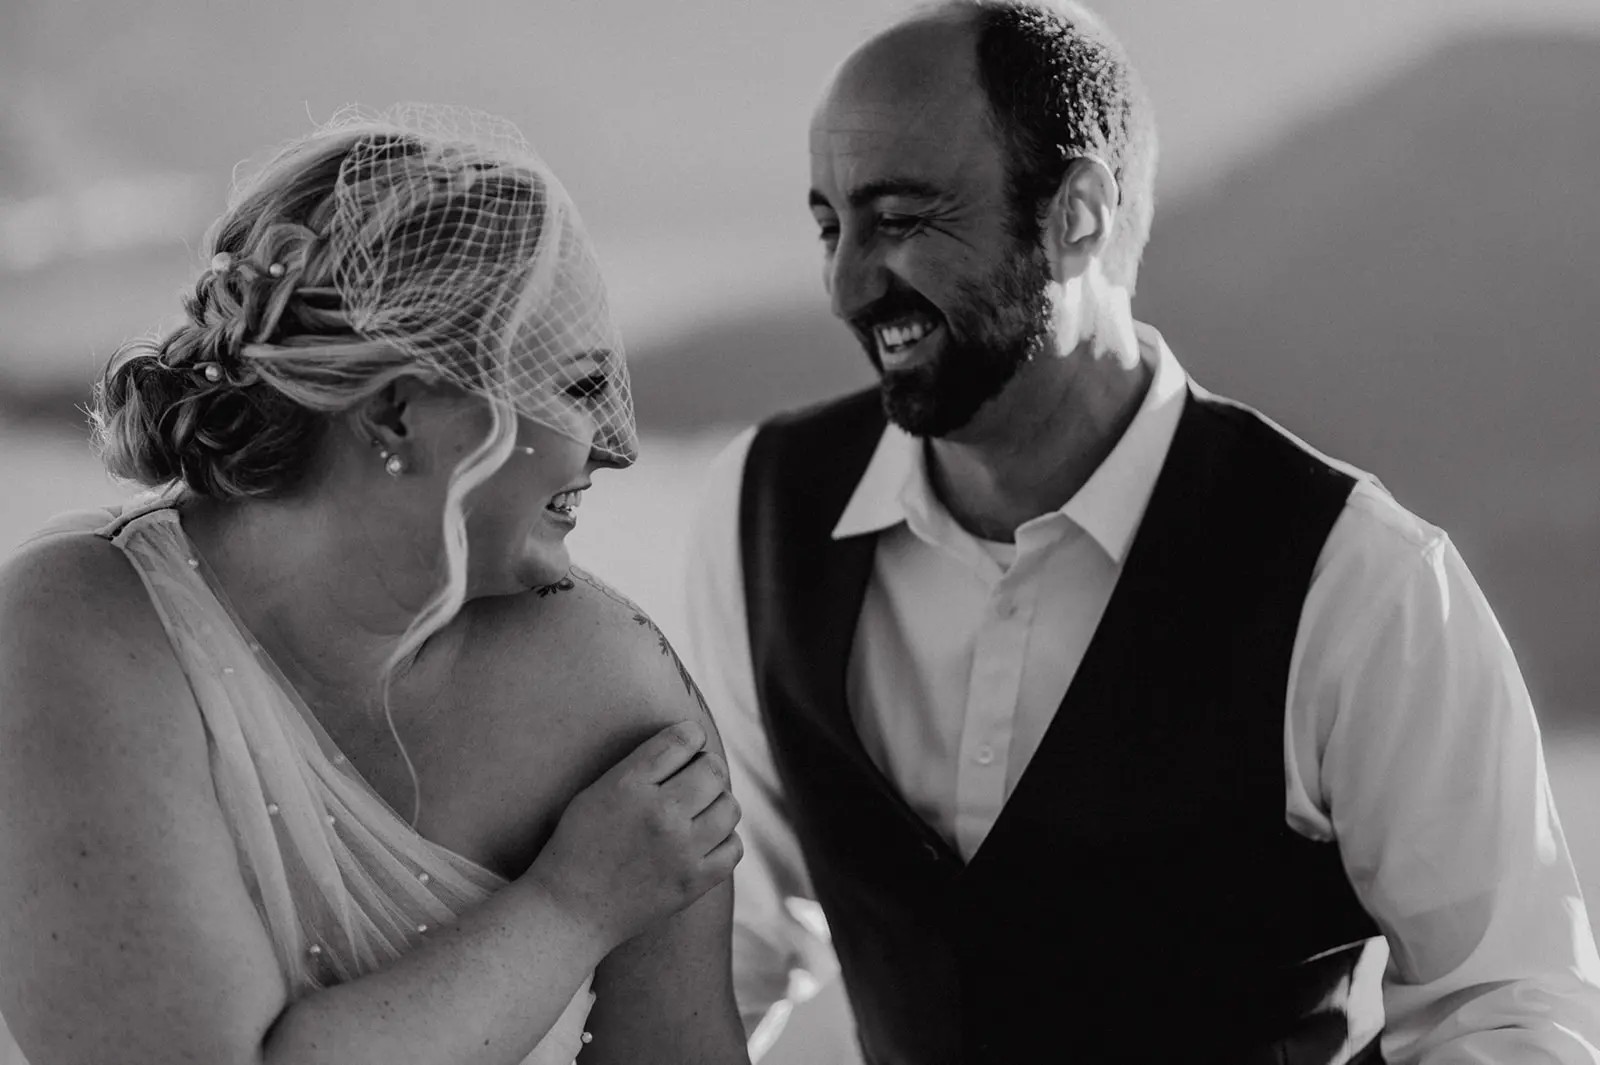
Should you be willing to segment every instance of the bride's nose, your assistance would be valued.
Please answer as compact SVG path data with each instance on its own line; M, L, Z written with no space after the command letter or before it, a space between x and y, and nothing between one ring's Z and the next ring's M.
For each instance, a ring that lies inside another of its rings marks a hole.
M592 448L588 465L592 469L601 468L624 469L630 466L637 460L637 448L635 444L630 450L620 451L598 446Z
M622 469L629 467L637 460L639 449L637 434L632 424L625 426L612 427L604 425L598 426L591 448L591 464L595 466Z

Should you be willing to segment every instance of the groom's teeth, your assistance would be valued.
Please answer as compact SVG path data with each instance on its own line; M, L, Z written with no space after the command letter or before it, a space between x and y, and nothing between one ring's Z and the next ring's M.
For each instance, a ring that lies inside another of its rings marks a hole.
M931 326L926 322L920 320L889 326L880 326L877 330L878 340L885 348L894 348L904 346L920 340L931 330Z

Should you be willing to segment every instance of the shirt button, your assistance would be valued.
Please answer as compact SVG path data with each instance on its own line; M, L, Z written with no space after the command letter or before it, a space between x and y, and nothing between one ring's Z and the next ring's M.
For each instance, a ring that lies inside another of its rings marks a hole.
M982 745L975 750L974 757L976 762L981 765L989 765L994 761L995 753L992 747L988 745Z
M1002 601L995 604L994 608L994 612L996 616L1002 619L1011 619L1017 613L1017 608L1015 604L1009 601Z

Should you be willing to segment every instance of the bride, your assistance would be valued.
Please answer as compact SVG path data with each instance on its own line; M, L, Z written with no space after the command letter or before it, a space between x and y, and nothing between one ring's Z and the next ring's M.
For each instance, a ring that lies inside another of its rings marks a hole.
M746 1062L729 976L730 880L741 849L719 741L694 685L648 617L571 564L563 543L592 472L629 465L637 450L627 378L591 246L561 185L508 124L466 111L407 108L342 119L284 150L236 194L208 237L209 262L172 334L119 351L98 390L95 414L106 467L155 490L140 506L57 519L7 561L0 574L0 1010L29 1062L493 1063Z

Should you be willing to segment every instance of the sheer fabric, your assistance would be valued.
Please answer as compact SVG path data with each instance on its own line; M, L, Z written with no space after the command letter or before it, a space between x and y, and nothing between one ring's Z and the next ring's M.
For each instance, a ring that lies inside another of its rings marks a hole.
M429 934L508 883L502 876L423 838L362 779L231 610L188 539L170 502L160 500L115 517L100 511L98 522L78 518L76 528L96 531L119 546L141 576L192 688L207 729L216 794L236 843L243 878L274 945L292 999L365 974L400 956ZM582 1046L583 1025L592 1004L591 976L524 1065L571 1065Z

